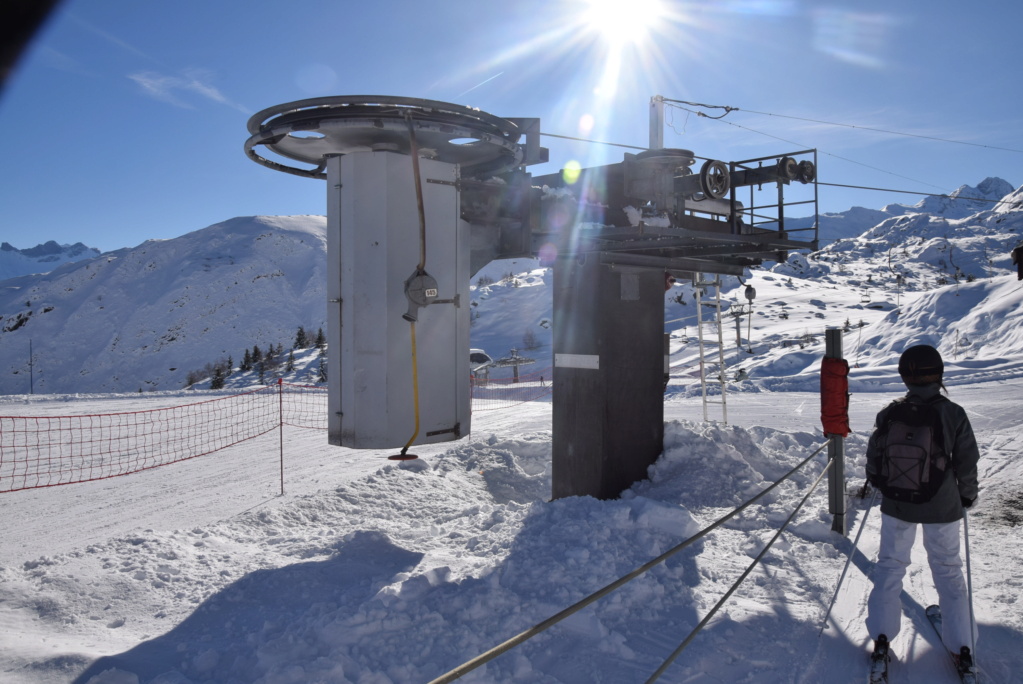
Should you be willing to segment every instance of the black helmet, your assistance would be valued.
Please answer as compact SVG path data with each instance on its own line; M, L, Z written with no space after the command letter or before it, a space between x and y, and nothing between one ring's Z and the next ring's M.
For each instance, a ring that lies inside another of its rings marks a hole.
M899 373L906 385L923 385L941 382L944 368L940 353L931 345L915 345L905 350L899 360Z

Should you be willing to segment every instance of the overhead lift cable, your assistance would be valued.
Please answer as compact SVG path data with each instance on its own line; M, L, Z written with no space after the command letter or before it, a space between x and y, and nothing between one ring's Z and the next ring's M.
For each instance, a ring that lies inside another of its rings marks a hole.
M818 150L818 153L867 168L876 171L940 189L940 187L930 183L899 174L855 160L821 150ZM720 120L728 125L771 138L790 144L802 147L807 147L806 145L790 140L729 121L723 120L722 117L710 117L695 110L691 110L677 105L672 105L684 110L716 120ZM665 99L665 102L671 104L673 101Z
M730 106L704 104L664 98L663 101L678 108L708 119L721 120L731 112L738 111L773 116L829 125L842 126L896 135L900 135L1006 151L1023 153L1023 150L978 144L960 141L847 124L748 110ZM984 198L953 196L946 194L872 187L847 184L827 183L818 181L817 185L938 197L952 199L969 200L999 204L1005 200L995 200ZM580 142L618 147L627 149L644 150L649 148L634 145L542 132L542 136ZM825 151L818 152L827 156L928 186L940 189L940 186L906 176ZM807 147L802 144L729 121L723 121L729 125L800 147ZM724 114L713 116L680 105L726 110Z
M712 116L701 111L688 110L702 117L712 119L721 119L734 111L740 111L746 113L789 119L833 126L844 127L907 137L911 137L941 142L971 146L994 150L1023 153L1023 150L1018 149L944 138L871 127L853 124L820 120L802 117L765 112L729 106L709 105L665 98L662 100L667 103L714 109L725 109L725 113L718 116Z
M625 144L607 141L603 141L563 135L544 132L540 132L541 136L566 140L617 147L627 149L631 149L643 151L648 151L648 147ZM699 160L708 160L709 158L702 157L694 154L693 158Z
M966 197L959 195L942 194L937 192L922 192L918 190L897 190L893 188L877 188L866 185L848 185L844 183L825 183L817 180L817 185L827 185L831 187L842 188L851 188L854 190L876 190L879 192L900 192L903 194L915 194L924 195L928 197L943 197L947 199L968 199L972 201L985 201L992 204L1012 203L1006 199L992 199L988 197Z
M598 144L637 150L646 151L648 147L637 146L611 142L588 139L550 133L541 132L541 136L594 144Z

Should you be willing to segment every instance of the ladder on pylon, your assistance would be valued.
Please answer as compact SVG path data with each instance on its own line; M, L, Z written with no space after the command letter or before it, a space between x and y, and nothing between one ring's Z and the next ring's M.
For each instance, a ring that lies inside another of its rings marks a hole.
M704 422L711 422L709 405L720 405L721 409L722 423L728 425L725 356L722 317L720 276L714 274L713 279L707 278L705 274L697 273L695 278L697 310L699 360ZM708 385L717 387L721 393L717 398L710 396ZM705 321L705 309L708 317Z

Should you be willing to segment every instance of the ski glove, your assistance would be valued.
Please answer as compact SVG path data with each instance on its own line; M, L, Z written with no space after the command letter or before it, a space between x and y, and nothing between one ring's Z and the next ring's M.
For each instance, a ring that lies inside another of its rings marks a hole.
M977 499L969 499L961 496L961 502L964 509L969 509L974 503Z

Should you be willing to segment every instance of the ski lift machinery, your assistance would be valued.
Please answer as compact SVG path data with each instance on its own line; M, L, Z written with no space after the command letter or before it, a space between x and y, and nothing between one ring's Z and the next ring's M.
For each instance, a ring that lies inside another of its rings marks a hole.
M457 104L390 96L336 96L291 102L266 109L249 119L245 154L270 169L326 181L328 261L328 441L334 445L372 449L400 448L404 459L410 446L459 439L470 432L469 327L469 280L495 258L539 257L554 270L553 495L612 498L641 478L663 449L664 297L666 275L693 280L701 274L736 275L767 260L784 260L790 250L817 249L816 151L807 150L737 162L698 159L690 150L663 148L663 100L650 100L650 149L613 164L582 169L579 174L530 175L527 167L548 161L537 118L502 118ZM785 211L799 204L816 218L810 228L787 229ZM786 201L785 189L808 187L796 201Z

